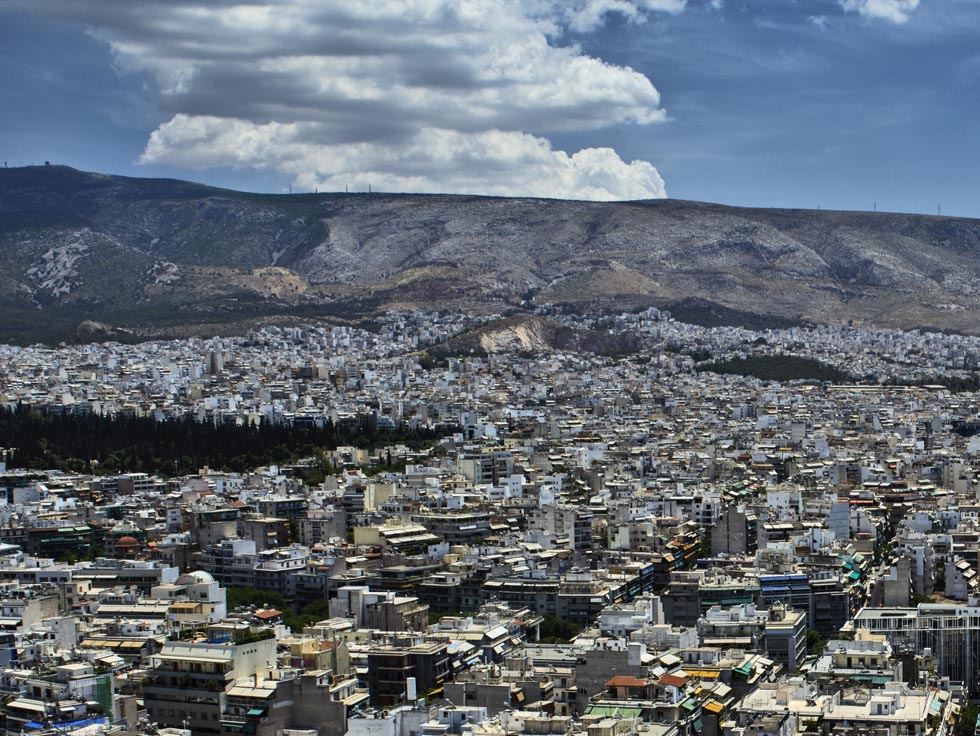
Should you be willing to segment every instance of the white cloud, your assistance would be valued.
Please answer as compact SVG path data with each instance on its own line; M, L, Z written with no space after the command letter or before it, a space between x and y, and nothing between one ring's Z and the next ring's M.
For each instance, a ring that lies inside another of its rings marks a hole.
M33 10L84 24L113 48L120 68L150 72L159 87L161 105L174 116L151 135L142 160L200 167L235 165L273 169L292 176L299 186L370 183L389 190L454 191L609 199L664 196L663 181L650 163L626 163L607 147L590 148L571 154L553 149L546 137L553 130L592 131L623 124L651 124L665 119L657 90L644 74L585 55L566 33L594 29L611 12L641 23L652 13L678 13L686 0L255 0L95 0L48 0L40 5L17 0Z
M642 22L650 12L664 12L674 14L681 12L686 7L686 0L582 0L561 5L571 29L578 31L590 31L601 25L608 13L617 13L633 22Z
M320 124L274 123L258 124L247 121L179 114L152 134L143 158L147 162L165 162L188 167L231 165L273 169L293 176L297 185L305 189L365 191L369 186L375 191L458 192L604 200L665 197L664 182L654 167L646 161L624 162L611 148L587 148L572 155L553 149L546 139L519 132L493 130L470 133L434 128L422 128L409 138L390 143L365 142L337 145L325 144Z
M909 14L919 6L921 0L839 0L841 6L845 11L858 13L864 17L868 18L885 20L897 24L905 23L909 18Z

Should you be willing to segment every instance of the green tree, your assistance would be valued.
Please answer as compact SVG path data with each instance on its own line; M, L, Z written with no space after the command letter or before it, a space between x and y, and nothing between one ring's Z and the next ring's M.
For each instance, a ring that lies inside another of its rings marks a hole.
M819 632L814 629L808 628L806 632L807 650L810 655L820 655L823 651L826 644L826 640Z
M970 701L967 701L962 704L958 719L954 729L954 736L974 736L976 730L978 717L980 717L980 709L977 704Z
M340 445L353 445L371 450L402 443L414 449L430 448L455 428L429 429L412 429L403 424L391 429L380 429L372 416L363 416L341 428L328 421L323 426L295 428L263 421L259 427L201 423L190 417L160 421L144 417L43 414L27 406L20 406L12 410L0 408L0 447L14 448L9 465L29 468L82 470L91 467L100 475L128 470L164 475L192 472L205 465L217 470L242 471L274 463L292 463L302 457L314 457L314 462L305 471L308 483L319 483L333 469L323 454L325 449L335 449Z
M542 642L551 643L567 643L580 633L580 627L564 619L547 614L546 613L540 626L540 634Z

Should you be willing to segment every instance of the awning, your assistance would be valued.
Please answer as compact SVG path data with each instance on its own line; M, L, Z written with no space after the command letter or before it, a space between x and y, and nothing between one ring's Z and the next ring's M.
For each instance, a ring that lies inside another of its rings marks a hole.
M41 703L32 701L20 700L19 699L11 702L7 705L7 708L11 708L23 710L28 710L43 713L46 711L45 706Z
M168 661L174 661L181 662L188 661L209 663L218 664L228 664L232 662L231 657L227 658L208 657L200 656L195 654L181 655L170 655L161 653L153 656L153 658Z
M893 680L890 676L874 674L876 675L864 674L855 674L850 676L852 680L861 681L865 681L870 683L873 685L884 685L889 683Z
M259 681L263 683L257 686L249 685L238 685L234 686L227 691L227 695L231 697L247 697L255 699L266 699L274 695L276 688L275 684L268 683L268 681Z
M716 670L710 670L690 669L684 668L689 677L699 679L716 679L720 676L720 672Z
M587 715L595 715L620 718L636 718L640 716L642 709L637 707L603 706L591 706L586 711Z

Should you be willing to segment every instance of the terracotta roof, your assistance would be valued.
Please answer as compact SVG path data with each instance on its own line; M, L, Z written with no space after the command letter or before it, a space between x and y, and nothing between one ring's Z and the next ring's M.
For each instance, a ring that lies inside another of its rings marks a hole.
M677 687L682 687L687 683L687 679L688 678L669 673L662 676L658 682L660 684Z
M606 684L607 687L642 687L646 686L647 682L646 680L626 675L619 675L611 678Z

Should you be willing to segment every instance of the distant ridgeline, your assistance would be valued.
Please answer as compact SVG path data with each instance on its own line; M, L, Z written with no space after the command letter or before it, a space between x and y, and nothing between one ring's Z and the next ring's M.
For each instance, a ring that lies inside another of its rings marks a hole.
M980 220L910 214L743 208L667 199L615 203L457 195L320 193L299 195L243 193L174 180L129 178L82 172L61 165L0 169L0 333L4 342L25 344L113 340L123 342L243 333L268 320L371 321L391 308L488 314L552 305L576 314L605 315L654 307L667 309L679 320L699 325L773 329L816 324L845 324L977 334L980 330L980 294L973 286L980 278Z
M34 408L20 406L15 409L0 408L0 447L8 448L8 466L41 469L57 469L100 474L125 471L169 475L206 466L214 469L243 472L263 465L289 463L344 446L372 449L401 444L415 450L430 448L456 428L449 427L410 429L404 424L380 428L375 415L360 415L337 425L328 418L322 426L296 427L264 420L257 425L219 424L198 421L192 416L162 421L153 418L119 415L45 413Z

